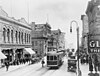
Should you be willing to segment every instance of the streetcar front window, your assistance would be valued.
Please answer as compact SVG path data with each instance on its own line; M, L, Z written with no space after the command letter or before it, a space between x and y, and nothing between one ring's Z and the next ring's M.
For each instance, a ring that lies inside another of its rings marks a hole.
M53 56L50 56L50 60L53 60Z
M47 56L47 60L49 60L49 56Z
M54 56L54 60L57 60L57 56Z

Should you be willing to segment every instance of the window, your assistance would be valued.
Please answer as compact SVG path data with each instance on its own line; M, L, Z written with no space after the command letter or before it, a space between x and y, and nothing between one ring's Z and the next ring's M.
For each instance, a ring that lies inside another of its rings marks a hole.
M10 42L10 31L11 30L7 29L7 33L8 43Z
M53 60L53 56L50 56L50 60Z
M34 41L32 41L32 46L34 46Z
M30 42L30 33L29 35L29 44Z
M37 41L35 41L35 46L37 46Z
M49 60L49 56L47 56L47 60Z
M23 43L23 33L22 31L21 37L22 45Z
M13 30L11 30L11 40L13 44Z
M54 56L54 60L57 60L57 56Z
M3 28L3 39L5 43L6 41L6 30L7 29Z
M25 44L26 42L26 32L25 34Z
M20 42L20 31L19 33L19 44Z
M18 34L17 30L15 36L16 40L16 43L18 43L18 37L17 39Z
M28 42L28 33L27 35L27 44Z

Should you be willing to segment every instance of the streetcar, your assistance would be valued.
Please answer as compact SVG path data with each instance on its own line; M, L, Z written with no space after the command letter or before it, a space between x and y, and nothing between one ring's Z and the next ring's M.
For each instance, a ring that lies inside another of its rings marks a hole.
M59 68L63 63L64 52L51 51L47 53L47 67L55 67Z

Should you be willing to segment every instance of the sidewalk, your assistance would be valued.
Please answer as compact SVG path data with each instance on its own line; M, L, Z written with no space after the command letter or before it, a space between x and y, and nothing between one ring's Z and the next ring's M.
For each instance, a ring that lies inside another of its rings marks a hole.
M10 65L8 71L6 71L6 67L4 67L0 68L0 76L1 76L5 73L9 73L10 72L24 67L30 64L28 63L24 63L26 64L14 65Z
M89 65L87 64L83 64L81 65L80 63L80 67L82 74L82 76L88 76L88 73L90 73L89 69ZM98 71L96 72L100 74ZM95 73L95 71L92 72Z
M82 74L82 76L88 76L89 70L89 65L87 64L83 64L81 65L80 63L80 67Z

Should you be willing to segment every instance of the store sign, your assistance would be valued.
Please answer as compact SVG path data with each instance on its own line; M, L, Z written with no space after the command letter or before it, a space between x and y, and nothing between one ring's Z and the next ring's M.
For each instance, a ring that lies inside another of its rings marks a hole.
M88 52L91 53L100 53L100 41L96 40L93 40L89 41L89 48Z

